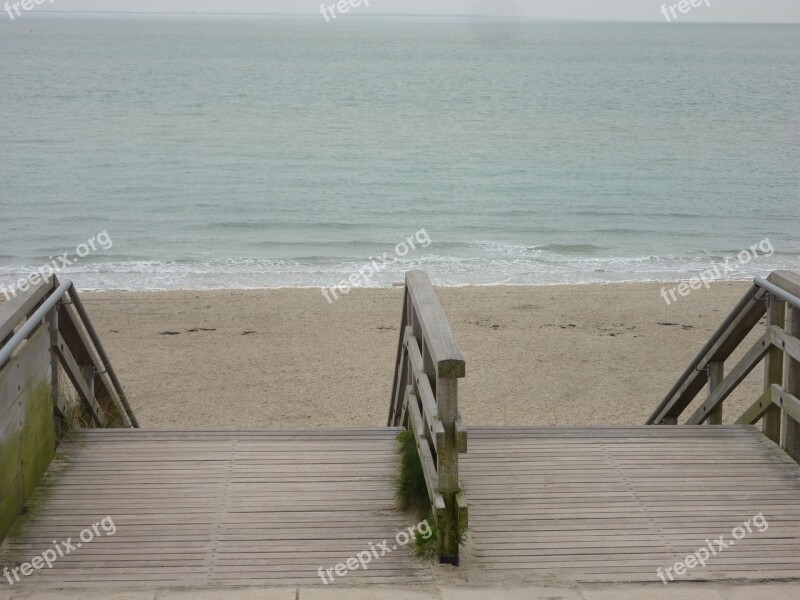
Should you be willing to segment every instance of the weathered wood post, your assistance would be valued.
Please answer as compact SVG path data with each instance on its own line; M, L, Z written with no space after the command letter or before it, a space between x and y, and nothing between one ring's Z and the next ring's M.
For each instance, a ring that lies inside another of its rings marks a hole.
M713 361L708 363L708 376L709 384L708 389L709 397L713 394L716 389L724 381L724 361ZM723 421L723 404L721 401L709 414L707 422L710 425L720 425Z
M782 447L795 461L800 462L800 422L788 414L784 412ZM784 390L795 398L800 398L800 361L796 360L788 353L785 353ZM800 309L791 306L789 313L787 325L787 333L796 338L800 338Z
M764 390L770 390L773 384L781 385L783 381L784 362L782 349L772 346L767 354L765 361L765 375ZM777 405L771 404L764 415L762 427L764 434L776 444L780 444L781 430L781 419L782 411ZM770 293L767 299L767 331L774 325L782 329L785 325L786 303L777 298Z
M50 384L52 395L55 421L56 425L56 438L60 441L64 434L66 415L66 407L65 400L61 392L60 371L60 362L58 352L59 335L58 330L58 309L55 307L49 311L47 318L49 333L51 372L51 379Z
M457 386L458 382L457 376L447 372L441 366L437 369L436 392L439 416L445 432L444 441L437 449L437 471L439 475L440 492L444 498L446 507L439 518L440 536L439 556L442 563L458 565L459 547L459 521L457 495L460 489L459 482L458 445L456 437L456 422L458 418Z

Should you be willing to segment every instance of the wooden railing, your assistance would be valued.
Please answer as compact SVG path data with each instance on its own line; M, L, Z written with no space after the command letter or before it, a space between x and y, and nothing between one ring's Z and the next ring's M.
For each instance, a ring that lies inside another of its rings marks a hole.
M467 434L458 409L458 379L465 377L465 364L441 305L426 273L418 270L406 274L403 314L388 424L392 426L403 426L413 431L424 472L433 515L439 532L439 561L445 563L458 565L460 538L468 523L467 504L459 481L458 454L467 452Z
M74 387L84 414L83 423L88 426L101 427L138 427L138 423L114 370L78 294L71 281L60 282L54 277L0 305L0 376L12 360L20 347L41 327L47 327L49 338L49 378L55 414L59 427L66 416L66 395L61 392L61 368Z
M697 356L648 420L648 424L664 425L677 424L679 418L705 386L708 390L707 397L688 418L686 424L722 424L724 402L758 364L765 362L764 392L735 422L742 424L754 424L761 420L764 434L780 446L796 460L800 460L800 274L787 271L775 271L767 278L756 278L751 288ZM766 331L725 376L725 362L760 322L766 314Z
M57 446L67 430L73 427L139 427L112 367L72 283L52 278L14 296L0 306L0 542L4 538L23 509L55 454ZM71 383L78 402L73 403L67 389Z

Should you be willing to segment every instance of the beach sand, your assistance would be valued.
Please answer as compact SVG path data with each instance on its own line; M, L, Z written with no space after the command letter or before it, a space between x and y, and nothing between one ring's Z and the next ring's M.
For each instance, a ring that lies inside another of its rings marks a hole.
M157 428L382 426L386 425L402 302L402 288L355 290L329 305L318 289L234 290L201 292L83 293L83 298L143 427ZM668 306L659 294L663 284L633 284L440 288L439 294L467 364L467 376L460 384L460 407L467 425L642 424L748 287L746 282L718 282L708 290L700 288ZM758 368L726 405L726 421L734 419L759 395L763 368Z

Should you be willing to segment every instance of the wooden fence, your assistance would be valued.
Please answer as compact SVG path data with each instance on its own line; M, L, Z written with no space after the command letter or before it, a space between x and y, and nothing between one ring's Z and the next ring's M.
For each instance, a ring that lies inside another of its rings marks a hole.
M467 452L467 434L458 407L458 379L465 377L465 364L441 305L426 273L412 270L406 276L403 312L393 389L388 422L389 426L403 426L413 431L423 468L430 501L439 532L439 561L458 565L460 532L466 529L468 522L467 504L459 480L459 453Z

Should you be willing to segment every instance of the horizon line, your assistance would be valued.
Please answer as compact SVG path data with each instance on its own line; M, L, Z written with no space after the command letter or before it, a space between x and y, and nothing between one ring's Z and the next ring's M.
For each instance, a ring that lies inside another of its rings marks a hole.
M800 21L715 21L697 20L678 22L674 23L656 19L651 20L629 19L562 18L556 17L534 17L499 15L459 14L392 13L378 13L374 14L353 14L347 16L360 19L377 18L431 18L435 19L446 18L473 19L508 20L571 23L613 23L683 25L711 24L764 25L799 25ZM31 16L47 14L52 15L79 15L83 14L94 15L157 16L236 16L318 18L319 14L313 13L238 12L197 11L120 11L80 10L68 10L47 9L29 13L27 16Z

